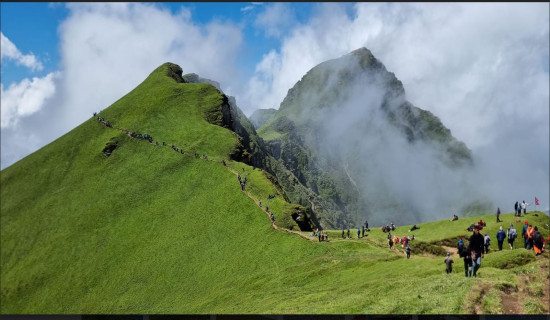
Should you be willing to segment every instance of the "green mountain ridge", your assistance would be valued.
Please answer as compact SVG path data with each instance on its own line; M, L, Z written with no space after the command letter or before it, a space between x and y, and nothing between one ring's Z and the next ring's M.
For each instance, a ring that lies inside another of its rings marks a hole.
M263 150L264 143L232 99L210 84L187 81L180 67L167 62L155 70L136 88L110 106L43 148L1 171L0 180L0 262L1 314L290 314L351 314L472 313L479 307L486 313L507 313L498 297L507 290L523 290L521 279L529 276L534 292L519 297L524 312L539 314L549 311L542 302L547 298L547 280L534 271L548 269L548 253L537 257L524 249L490 253L484 261L478 281L464 277L458 260L453 274L445 275L440 252L442 247L465 233L464 228L480 218L488 221L493 214L461 219L459 223L446 220L421 224L412 243L413 257L408 261L401 248L390 250L385 243L385 234L374 228L364 238L340 239L340 230L326 230L331 241L319 242L307 232L297 231L308 223L307 208L290 202L283 185L267 171L277 169L281 173L293 174ZM531 212L528 221L540 226L545 237L549 234L547 216ZM481 287L488 298L483 304L470 305L463 300L465 296L476 297ZM394 234L402 236L409 234L410 225L399 225ZM239 185L237 175L247 179L244 193ZM511 214L503 214L504 225L515 221ZM488 223L487 230L494 234L499 225ZM268 220L269 211L275 215L275 226ZM107 157L104 151L106 146L115 146Z

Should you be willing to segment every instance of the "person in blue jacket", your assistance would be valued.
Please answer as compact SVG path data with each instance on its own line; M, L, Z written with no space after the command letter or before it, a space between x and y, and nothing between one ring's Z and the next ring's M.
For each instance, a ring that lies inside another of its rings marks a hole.
M501 251L502 251L502 249L503 243L506 237L506 233L503 231L503 227L501 225L498 232L496 236L498 244L498 250Z

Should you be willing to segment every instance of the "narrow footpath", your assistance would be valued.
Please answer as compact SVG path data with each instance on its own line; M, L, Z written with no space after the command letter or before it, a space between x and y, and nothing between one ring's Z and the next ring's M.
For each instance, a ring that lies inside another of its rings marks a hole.
M118 127L114 127L107 121L100 117L96 114L94 114L94 118L96 118L104 127L120 131L129 137L134 139L145 140L136 137L131 133L135 133L127 129ZM274 229L282 231L290 234L294 234L299 236L310 241L314 241L316 239L313 237L309 237L298 231L288 229L277 226L275 222L270 223ZM150 145L161 147L168 147L169 143L154 141L151 139L150 141L146 140ZM175 151L179 154L181 150L181 156L193 157L190 152L176 147ZM260 201L256 198L249 192L246 190L242 191L258 206ZM226 164L225 168L236 176L238 176L238 173ZM271 221L270 214L264 207L260 207L261 209L266 215L269 220ZM209 159L208 159L207 155L203 155L203 160L208 161L214 161ZM195 152L194 158L201 159ZM169 145L174 146L173 143Z

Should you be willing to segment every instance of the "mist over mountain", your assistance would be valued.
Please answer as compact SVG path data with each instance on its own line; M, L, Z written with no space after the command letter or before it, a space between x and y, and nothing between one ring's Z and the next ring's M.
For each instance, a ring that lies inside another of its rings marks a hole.
M377 60L367 48L361 48L340 58L324 62L310 70L288 93L276 114L258 130L273 156L297 177L298 181L330 204L319 208L314 199L291 191L287 192L292 200L312 208L324 227L358 227L367 220L378 225L392 221L402 223L413 223L450 216L454 213L467 214L481 208L487 208L490 204L476 189L470 173L475 166L471 152L465 144L457 140L435 115L408 102L402 83ZM286 177L277 175L280 181Z

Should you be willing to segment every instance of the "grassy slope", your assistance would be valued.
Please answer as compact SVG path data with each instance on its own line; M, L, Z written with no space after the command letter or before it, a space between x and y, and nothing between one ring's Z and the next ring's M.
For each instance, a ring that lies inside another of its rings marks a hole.
M455 265L455 275L445 276L441 257L413 255L412 260L406 260L401 253L390 251L382 243L384 235L375 228L367 239L336 241L340 231L331 231L331 243L316 243L272 229L264 212L240 190L236 177L218 162L230 151L236 141L232 132L204 121L202 110L215 107L219 99L217 91L207 84L179 84L164 76L162 67L135 90L100 114L116 126L149 134L155 138L188 150L192 148L216 161L207 161L177 154L168 147L159 147L129 137L114 129L108 129L92 118L44 148L1 172L1 313L69 313L340 313L466 313L464 298L472 289L474 282L462 276L460 261ZM230 162L234 170L250 172L248 190L259 200L277 192L261 172L242 164ZM415 233L420 240L428 241L457 235L469 223L459 220L462 224L445 221L433 222L434 232L428 232L426 223ZM480 278L491 275L503 282L517 281L509 271L483 266ZM119 146L108 159L100 152L112 136L119 138ZM502 260L514 260L523 250L492 254ZM277 197L269 203L276 216L287 205ZM541 263L545 256L531 263Z

